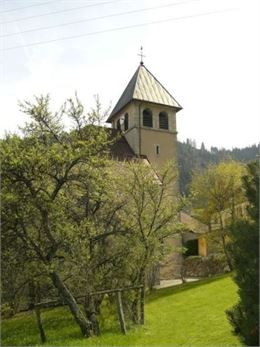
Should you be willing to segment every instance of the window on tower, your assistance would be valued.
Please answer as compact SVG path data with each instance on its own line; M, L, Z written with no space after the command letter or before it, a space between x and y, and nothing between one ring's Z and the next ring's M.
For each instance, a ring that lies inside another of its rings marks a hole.
M143 112L143 126L149 127L153 127L153 116L151 110L147 109L146 108Z
M124 116L124 131L128 130L129 126L129 116L127 112Z
M164 129L168 130L169 129L168 118L168 114L165 112L160 112L159 115L159 127L160 129Z

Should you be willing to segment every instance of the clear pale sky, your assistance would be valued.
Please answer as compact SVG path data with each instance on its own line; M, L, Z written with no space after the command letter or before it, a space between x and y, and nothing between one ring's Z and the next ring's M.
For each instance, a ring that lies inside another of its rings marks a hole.
M29 119L18 111L17 100L31 100L34 95L51 93L53 109L57 108L77 91L79 97L86 107L90 108L94 103L93 95L98 93L105 108L110 103L114 106L139 64L139 51L141 44L144 48L144 62L146 66L179 102L184 108L177 115L178 139L183 141L187 138L195 139L198 145L203 141L207 147L213 146L229 148L246 146L259 142L260 96L260 0L113 0L0 0L0 51L1 77L0 96L1 100L0 129L0 137L4 135L5 131L15 131ZM37 45L30 44L55 40L56 41ZM73 35L73 39L59 40ZM56 28L42 29L54 26Z

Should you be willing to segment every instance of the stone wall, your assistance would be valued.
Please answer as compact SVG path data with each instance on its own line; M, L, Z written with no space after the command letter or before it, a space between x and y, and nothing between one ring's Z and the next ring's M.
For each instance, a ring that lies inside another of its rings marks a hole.
M183 273L184 277L207 277L212 275L224 273L229 271L229 267L228 266L224 255L220 254L213 254L215 255L210 255L206 257L196 256L191 256L184 259L183 264Z
M177 234L171 237L170 237L165 240L166 246L170 249L169 253L161 263L160 266L160 272L159 274L160 280L171 280L176 278L180 278L181 276L183 258L182 251L182 240L181 235Z

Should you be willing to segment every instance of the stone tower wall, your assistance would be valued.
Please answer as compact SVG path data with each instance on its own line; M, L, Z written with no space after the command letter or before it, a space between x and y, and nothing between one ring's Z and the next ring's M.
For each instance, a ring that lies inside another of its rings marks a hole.
M182 250L182 242L181 235L175 235L171 237L170 237L166 240L165 241L170 248L170 252L169 253L165 258L165 259L160 265L160 280L169 280L174 279L181 278L182 265L183 261Z

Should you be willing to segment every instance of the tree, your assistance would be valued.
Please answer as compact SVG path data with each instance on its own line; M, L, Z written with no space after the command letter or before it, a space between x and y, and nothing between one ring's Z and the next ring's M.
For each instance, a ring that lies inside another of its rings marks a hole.
M200 152L201 151L202 152L206 151L205 145L203 141L201 144Z
M176 170L171 162L160 171L160 178L147 163L142 160L137 160L130 162L115 162L108 168L109 174L107 178L109 187L102 189L110 193L106 197L110 203L104 206L104 195L103 199L103 208L99 209L95 215L94 228L98 231L93 238L91 259L90 264L91 274L92 290L99 289L95 285L110 289L124 286L146 284L146 276L150 268L158 264L167 251L163 241L168 237L179 231L177 219L180 203L174 192L174 186L176 182ZM130 295L124 299L131 305L131 317L136 324L139 320L137 309L138 303L138 295ZM100 269L95 274L93 279L93 269Z
M127 244L131 246L131 251L128 258L129 264L128 270L130 283L135 284L141 284L145 285L146 279L145 277L149 269L160 261L167 251L166 246L164 242L166 238L180 231L180 226L178 222L178 212L182 206L173 188L176 183L177 175L176 169L174 164L170 162L165 165L159 172L155 173L148 164L144 164L143 161L126 163L119 172L119 179L117 185L121 194L125 197L126 202L119 213L119 217L127 229L131 231L127 236L128 238ZM137 321L137 297L134 297L132 303L132 310L134 321Z
M247 346L259 346L259 166L257 162L253 162L248 165L248 173L243 178L244 185L249 203L248 210L248 216L247 220L240 220L233 224L230 230L230 240L229 251L231 255L232 262L235 272L234 277L239 289L238 293L240 298L239 302L231 309L226 312L234 329L234 333L238 335Z
M148 266L157 262L162 255L164 238L176 231L177 202L173 203L172 195L176 172L169 166L162 171L159 178L151 168L143 162L121 163L113 162L108 158L109 148L112 142L108 130L95 125L99 123L100 105L99 101L96 110L85 116L83 107L77 98L69 101L58 113L52 114L49 109L49 97L40 97L33 103L26 102L20 106L31 117L32 122L23 129L23 137L9 134L1 143L2 167L2 237L9 251L5 259L9 272L21 258L24 268L20 276L37 289L41 281L51 282L58 292L60 297L69 307L84 336L99 332L98 323L94 313L99 309L102 297L97 300L86 300L84 313L76 301L76 295L83 295L90 298L90 292L102 289L113 289L119 286L144 283L144 279ZM69 132L65 132L62 121L66 115L73 121L74 126ZM9 287L15 288L13 281L8 281L8 272L5 271L5 293ZM22 254L17 254L16 246L23 249Z
M67 212L68 207L71 203L69 191L89 178L96 168L95 174L102 171L106 161L106 153L109 142L107 132L102 128L93 125L93 118L85 117L83 107L78 100L69 100L68 104L63 106L59 112L52 114L49 108L49 96L36 98L36 103L24 102L21 106L22 110L31 117L32 121L23 130L24 136L9 135L1 142L2 174L2 233L7 237L14 236L21 241L25 250L30 252L44 270L41 274L49 277L63 299L68 305L84 336L90 336L90 323L85 317L61 276L64 261L77 252L78 241L85 231L70 216ZM68 116L75 125L69 134L64 131L62 121L64 116Z
M240 204L245 200L243 192L241 179L245 170L243 165L233 161L228 162L223 162L217 165L211 165L205 171L195 173L191 185L191 197L193 208L193 213L204 223L208 225L210 230L212 229L212 223L216 219L218 239L220 239L230 270L232 265L226 245L228 240L228 229L227 227L229 223L234 223L237 217L237 211L236 206Z
M192 172L195 170L202 170L206 169L210 165L217 164L223 161L228 161L232 160L241 162L246 163L257 158L259 151L259 146L255 145L243 148L233 148L232 150L220 149L216 147L211 147L210 151L206 149L202 141L200 149L192 147L192 140L188 140L185 142L178 142L178 162L180 174L179 180L180 184L180 190L182 195L188 195L189 191L189 186L191 182L192 178Z

